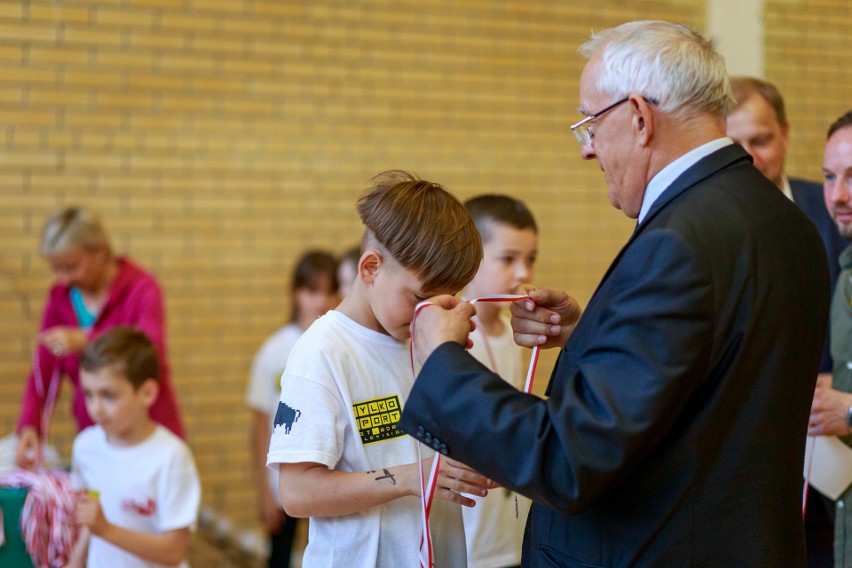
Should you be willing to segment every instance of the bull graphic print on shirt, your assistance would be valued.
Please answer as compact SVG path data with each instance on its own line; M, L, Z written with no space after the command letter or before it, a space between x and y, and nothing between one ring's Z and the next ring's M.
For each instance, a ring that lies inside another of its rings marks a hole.
M353 408L355 418L359 431L362 443L365 445L397 438L406 434L397 428L397 424L400 418L401 410L400 400L398 394L385 397L354 403Z
M280 426L283 426L285 435L290 433L291 430L294 423L297 422L301 414L300 410L292 408L280 401L279 403L274 421L273 432L274 434Z

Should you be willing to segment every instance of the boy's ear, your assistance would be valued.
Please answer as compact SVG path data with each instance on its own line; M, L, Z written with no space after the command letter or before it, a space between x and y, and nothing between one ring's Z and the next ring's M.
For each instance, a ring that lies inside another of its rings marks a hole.
M156 400L158 396L160 386L158 381L153 379L147 379L138 387L137 392L145 404L150 407Z
M366 284L372 284L379 269L383 263L383 259L381 253L373 249L369 249L364 252L360 259L358 267L359 278Z

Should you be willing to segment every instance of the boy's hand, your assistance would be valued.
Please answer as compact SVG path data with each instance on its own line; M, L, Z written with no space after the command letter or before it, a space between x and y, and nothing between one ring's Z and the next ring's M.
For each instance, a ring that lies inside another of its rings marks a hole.
M465 493L485 497L490 489L497 488L497 484L476 471L461 463L444 456L442 456L437 476L435 497L444 500L460 504L467 507L475 507L475 501L460 494ZM426 473L431 470L433 457L423 461Z
M260 490L261 496L258 505L258 518L269 534L277 534L281 529L286 519L285 513L270 490Z
M474 306L449 295L435 296L428 300L435 305L422 308L417 314L415 320L411 324L412 339L417 360L422 365L436 348L447 342L452 341L466 347L470 347L469 333L475 328L472 318L476 311Z
M567 341L582 312L577 301L572 297L561 291L546 288L536 289L530 285L522 284L517 287L515 293L528 295L527 299L519 300L512 303L510 309L512 315L511 320L515 341L518 345L526 347L542 346L542 348L563 347Z
M93 535L100 536L109 525L103 514L99 501L87 492L83 491L78 495L76 503L76 521L78 524L88 528Z

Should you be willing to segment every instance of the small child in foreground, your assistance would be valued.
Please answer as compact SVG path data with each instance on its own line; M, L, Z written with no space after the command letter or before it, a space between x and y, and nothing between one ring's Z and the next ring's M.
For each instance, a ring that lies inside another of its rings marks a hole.
M151 420L149 411L158 394L158 362L156 348L143 332L124 326L111 328L88 346L81 357L81 380L88 412L96 424L82 431L74 441L72 455L72 474L82 489L77 501L76 520L81 527L81 534L69 566L96 568L152 568L158 566L186 566L186 554L199 509L201 489L193 458L187 445L173 433Z
M309 540L303 562L304 567L390 568L418 566L420 542L420 486L417 442L396 427L413 380L408 348L409 328L416 304L434 295L457 293L473 278L482 257L480 238L473 221L461 203L440 186L399 171L377 175L373 186L358 200L358 211L366 227L352 289L339 306L316 321L300 338L291 353L282 380L282 392L266 463L279 469L281 500L289 516L310 517ZM436 566L457 568L467 565L460 506L474 505L462 492L484 496L492 485L487 479L459 463L446 458L441 461L430 520ZM424 447L424 466L427 476L435 453Z

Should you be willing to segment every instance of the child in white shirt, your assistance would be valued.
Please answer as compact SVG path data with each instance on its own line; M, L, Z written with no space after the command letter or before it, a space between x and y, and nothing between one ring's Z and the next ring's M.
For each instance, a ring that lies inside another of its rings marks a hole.
M107 331L88 346L81 357L81 382L85 396L87 410L96 424L82 431L74 441L72 456L72 476L82 490L77 500L76 520L81 526L81 534L68 566L95 568L153 568L159 566L184 566L191 532L195 525L200 502L200 483L190 450L181 439L150 419L149 410L158 395L159 366L155 347L143 332L119 325Z
M475 222L483 244L483 260L477 273L465 290L464 297L471 299L486 296L512 293L517 285L531 282L538 249L537 228L533 215L521 201L505 195L487 194L468 199L465 205ZM469 568L503 568L520 566L523 536L531 501L505 489L492 490L486 498L472 497L477 503L476 507L463 509L463 516ZM521 360L522 349L515 344L508 315L500 303L476 303L475 330L469 335L473 343L470 353L502 378L520 390L524 388L525 376Z
M437 184L419 180L404 172L387 172L374 179L375 185L358 200L358 211L366 227L355 282L343 302L312 325L294 347L282 379L282 390L267 462L279 468L281 497L288 516L310 516L309 540L302 565L307 568L341 566L361 568L418 566L420 542L420 480L416 441L395 427L413 381L407 341L416 304L439 293L456 293L474 276L483 254L477 229L462 204ZM491 482L453 460L442 459L430 521L436 567L465 567L464 536L459 505L471 506L474 502L459 492L485 495ZM424 448L427 475L434 453Z

